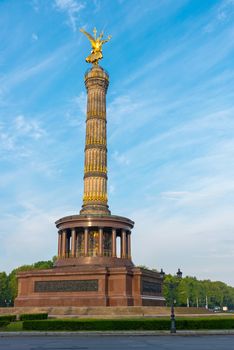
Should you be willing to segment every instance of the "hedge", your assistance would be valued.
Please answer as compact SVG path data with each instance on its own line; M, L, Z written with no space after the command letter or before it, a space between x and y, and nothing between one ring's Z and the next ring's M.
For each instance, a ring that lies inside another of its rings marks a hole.
M25 321L23 323L23 329L26 330L51 331L104 331L127 330L170 330L170 319L152 319L116 319L112 320L108 319L105 320L101 319L74 319L70 320L66 319L39 320ZM217 318L212 318L176 319L176 326L178 330L214 329L234 329L234 318Z
M154 329L163 330L170 328L170 321L166 319L143 319L129 319L131 320L123 319L116 319L112 320L108 319L107 320L99 319L75 319L69 320L65 319L52 319L54 320L38 321L23 321L23 330L35 330L52 331L56 330L67 331L79 331L88 330L90 331L95 330L99 331L112 330L156 330Z
M200 318L188 319L190 318L184 319L178 319L176 322L176 326L178 330L184 330L189 329L187 330L207 329L234 329L234 318L227 318L229 317L221 318L217 317L213 317L211 318Z
M3 320L5 321L0 320L0 329L7 326L10 322L11 321Z
M19 319L20 321L33 320L43 320L48 318L48 313L34 313L36 314L30 313L32 314L23 314L19 315Z
M16 315L0 315L0 322L5 321L12 322L16 321Z

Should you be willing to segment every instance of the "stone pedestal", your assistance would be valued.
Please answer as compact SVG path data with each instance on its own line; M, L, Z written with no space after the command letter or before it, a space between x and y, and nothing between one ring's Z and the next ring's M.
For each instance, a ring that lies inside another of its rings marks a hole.
M15 301L15 307L38 307L71 306L75 307L90 306L160 306L164 305L164 299L161 295L161 288L162 282L158 273L130 266L128 267L104 267L86 264L88 265L79 267L67 267L36 271L19 272L18 296Z

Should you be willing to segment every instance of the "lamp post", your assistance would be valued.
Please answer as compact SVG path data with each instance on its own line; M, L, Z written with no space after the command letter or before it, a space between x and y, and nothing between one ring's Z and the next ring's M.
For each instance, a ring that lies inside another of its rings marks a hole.
M171 325L170 332L172 333L176 333L176 324L175 320L174 303L174 292L178 286L179 282L179 281L182 277L182 273L180 269L178 267L178 270L176 274L177 281L175 282L171 281L166 283L168 286L170 292L171 306L171 317L170 315ZM160 274L161 278L163 279L165 275L165 273L162 268L160 272Z

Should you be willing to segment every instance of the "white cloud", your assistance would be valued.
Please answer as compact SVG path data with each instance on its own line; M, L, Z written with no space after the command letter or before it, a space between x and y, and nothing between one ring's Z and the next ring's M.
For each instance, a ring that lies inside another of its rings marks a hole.
M57 218L56 214L53 212L43 211L37 208L25 208L26 212L22 214L15 215L9 214L2 217L2 224L0 233L1 241L1 251L5 253L1 255L0 262L0 266L2 266L9 271L16 267L16 262L19 265L32 263L39 260L47 260L52 258L52 256L57 254L56 247L57 249L57 233L54 222Z
M57 230L54 223L63 215L65 216L73 213L71 207L61 206L61 198L58 197L59 190L44 191L34 188L32 192L27 190L27 185L25 192L17 188L16 201L10 204L1 211L1 219L0 238L1 242L0 249L0 269L9 272L14 268L26 264L30 264L42 260L47 260L52 258L52 256L57 255ZM61 196L68 198L67 194L68 190L64 188ZM23 176L18 174L22 180ZM11 179L14 183L14 178ZM16 205L17 210L14 209Z
M114 194L116 191L116 189L114 185L112 183L109 187L109 192L110 194Z
M0 153L1 159L10 159L8 155L11 155L11 159L16 159L19 157L23 158L28 157L34 152L33 142L36 142L47 136L46 130L41 126L39 121L35 119L31 119L27 118L22 115L19 115L14 118L8 118L8 123L0 123Z
M202 207L201 211L197 211L195 207L191 208L190 212L176 209L164 203L163 208L161 201L159 206L155 206L137 211L132 213L131 217L136 223L132 238L133 242L134 261L138 264L144 264L149 266L158 268L163 267L167 272L174 273L179 266L185 275L195 275L199 278L205 278L220 279L220 273L222 270L222 280L228 283L234 283L233 274L234 242L233 235L234 229L232 208L234 207L229 204L219 206L218 202L213 203L213 206Z
M67 122L69 126L74 127L76 127L82 130L82 132L85 132L85 125L86 105L86 96L84 92L81 92L78 96L74 97L70 102L65 113L64 114Z
M61 12L65 12L67 14L68 18L68 23L74 32L77 30L77 18L78 14L85 6L84 4L78 1L74 0L55 0L54 4L56 9Z
M39 0L32 0L31 3L32 6L35 12L38 12L39 10Z
M2 150L11 151L15 149L15 143L13 137L8 134L9 133L1 132L1 129L0 131L0 145Z
M234 1L232 0L226 0L218 4L213 13L213 15L209 23L207 23L203 30L206 33L211 33L217 29L223 24L228 21L233 16L234 12Z
M113 157L115 161L119 164L124 165L129 165L130 161L126 156L127 155L121 154L117 151L116 150L113 154Z
M99 12L101 8L101 1L99 0L93 0L94 8L94 12Z
M36 33L32 33L32 40L34 41L38 41L38 35Z
M72 54L73 43L71 42L64 45L60 47L42 59L41 56L37 57L32 57L31 60L26 61L20 66L15 65L16 69L12 69L10 73L0 76L0 85L5 87L2 93L7 94L5 93L9 92L18 85L23 83L30 79L34 78L43 74L47 74L47 82L51 77L53 77L51 69L53 66L53 71L56 72L55 68L58 63L60 65L66 61L61 60L61 57L65 57L68 53ZM1 101L1 90L0 92L0 103ZM38 88L35 87L36 92ZM42 87L44 85L41 83Z
M41 127L40 126L37 120L27 120L23 115L19 115L14 119L14 123L15 129L18 133L20 135L26 135L36 140L37 140L45 136L46 135L46 131Z
M177 44L173 49L170 47L164 51L155 58L151 60L137 69L134 70L134 73L131 74L131 73L127 75L127 77L123 83L125 85L133 83L134 81L146 76L150 72L158 68L177 55L181 52L184 47L185 47L186 43L182 41L183 42L177 43Z
M117 97L112 100L107 109L107 117L108 121L112 126L109 138L109 142L116 145L117 141L115 140L119 140L123 137L124 133L132 133L141 126L145 124L147 120L152 117L152 113L148 113L147 106L148 101L145 99L139 100L135 95L129 95L125 94ZM145 113L142 119L142 109ZM154 110L155 112L155 105Z
M131 95L123 95L117 97L113 99L109 105L108 104L107 111L108 119L110 119L110 122L116 124L122 124L122 122L126 123L126 117L130 114L131 114L140 107L141 103L142 102L134 101Z
M212 112L202 111L183 122L156 134L152 133L152 138L144 139L133 144L133 148L124 151L123 156L131 160L131 171L126 171L120 167L116 170L115 185L121 191L122 185L130 200L122 201L122 206L133 211L127 215L136 222L132 237L133 249L133 259L135 263L158 268L162 267L168 272L174 273L180 266L185 275L195 275L199 278L221 279L230 284L234 284L233 274L234 242L233 236L234 228L233 219L234 191L234 150L233 133L234 127L233 118L234 112L233 108L225 108ZM133 182L138 185L137 190L129 191ZM143 205L139 207L139 199Z
M86 111L87 96L86 95L84 92L81 92L78 96L73 99L73 101L75 104L84 115L85 115Z

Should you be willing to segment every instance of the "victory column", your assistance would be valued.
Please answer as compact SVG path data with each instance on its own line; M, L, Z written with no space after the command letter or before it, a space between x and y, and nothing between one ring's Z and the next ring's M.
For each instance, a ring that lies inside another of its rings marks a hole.
M86 35L92 46L91 54L85 60L93 65L85 75L85 84L87 91L87 105L84 173L84 187L83 204L79 214L63 217L55 222L58 229L58 255L53 269L22 272L18 274L19 286L18 296L15 301L16 306L126 306L164 305L161 288L162 280L159 273L134 266L131 257L131 231L134 225L133 221L125 217L112 215L108 207L107 190L107 155L106 118L106 95L109 83L109 77L106 71L99 65L99 60L103 59L102 50L103 44L109 41L111 37L103 38L103 31L97 38L97 32L94 27L94 37L81 28L82 33ZM120 240L120 249L118 250L117 238Z

